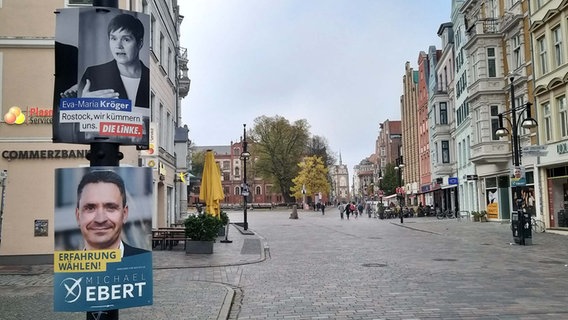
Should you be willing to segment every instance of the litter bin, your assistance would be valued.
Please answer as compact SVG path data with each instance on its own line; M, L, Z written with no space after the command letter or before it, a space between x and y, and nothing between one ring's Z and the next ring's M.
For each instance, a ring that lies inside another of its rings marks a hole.
M532 245L532 233L531 218L529 213L524 212L520 211L517 211L512 213L511 225L514 241L516 244L525 245Z

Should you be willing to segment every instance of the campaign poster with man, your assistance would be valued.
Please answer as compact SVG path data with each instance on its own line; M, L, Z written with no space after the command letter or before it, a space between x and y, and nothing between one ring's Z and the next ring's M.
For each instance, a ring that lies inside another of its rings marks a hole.
M151 237L153 200L152 169L135 167L88 167L55 169L54 268L54 310L70 312L81 311L93 312L149 305L153 303L153 291Z
M94 142L106 142L140 146L141 149L147 149L149 136L150 100L149 47L150 43L149 16L142 13L110 8L83 7L56 10L55 55L55 79L53 109L53 142L88 144Z

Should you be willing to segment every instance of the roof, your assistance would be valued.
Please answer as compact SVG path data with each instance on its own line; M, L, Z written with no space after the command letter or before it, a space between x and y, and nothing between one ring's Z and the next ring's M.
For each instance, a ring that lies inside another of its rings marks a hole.
M198 152L201 151L211 150L213 151L215 155L230 155L231 153L231 147L227 145L225 146L196 146L195 145L194 150Z

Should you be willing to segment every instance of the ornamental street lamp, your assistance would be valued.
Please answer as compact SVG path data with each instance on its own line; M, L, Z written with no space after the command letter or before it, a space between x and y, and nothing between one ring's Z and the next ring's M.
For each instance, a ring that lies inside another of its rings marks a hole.
M246 124L243 124L244 129L243 130L243 141L242 145L243 149L242 153L240 154L240 158L243 162L243 180L242 191L244 206L244 221L243 226L244 230L248 230L247 213L247 209L248 205L247 202L247 198L250 193L247 183L247 161L251 156L249 152L247 151L247 147L248 143L246 139Z
M404 166L403 160L403 156L401 154L399 157L395 159L396 164L395 169L397 171L398 175L398 184L399 188L397 188L398 192L397 191L399 201L400 209L399 216L400 214L400 222L403 223L403 213L402 209L404 196L403 194L403 190L402 173Z
M526 129L531 129L537 127L538 125L537 121L531 117L531 103L529 102L517 108L515 104L514 81L514 74L509 77L510 83L510 87L511 109L498 114L498 122L499 128L496 129L495 134L498 137L503 137L511 135L512 145L512 162L514 171L519 170L520 173L521 162L519 130L518 125ZM515 184L516 210L514 213L518 218L518 230L521 245L525 245L525 236L524 231L525 225L524 216L521 211L522 198L520 186L527 182L524 180ZM506 119L510 126L511 132L503 126L503 119ZM526 118L521 121L524 111L526 111ZM504 116L508 114L509 118Z

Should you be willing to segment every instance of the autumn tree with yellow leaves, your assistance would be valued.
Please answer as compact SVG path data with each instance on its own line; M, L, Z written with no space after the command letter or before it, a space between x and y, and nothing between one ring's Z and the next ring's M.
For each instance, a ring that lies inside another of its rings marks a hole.
M310 156L305 158L298 165L300 168L298 175L292 179L293 185L290 189L291 193L297 200L301 200L303 195L302 191L305 187L306 196L311 196L317 193L321 192L323 197L329 195L330 189L330 185L328 181L328 170L320 156Z

